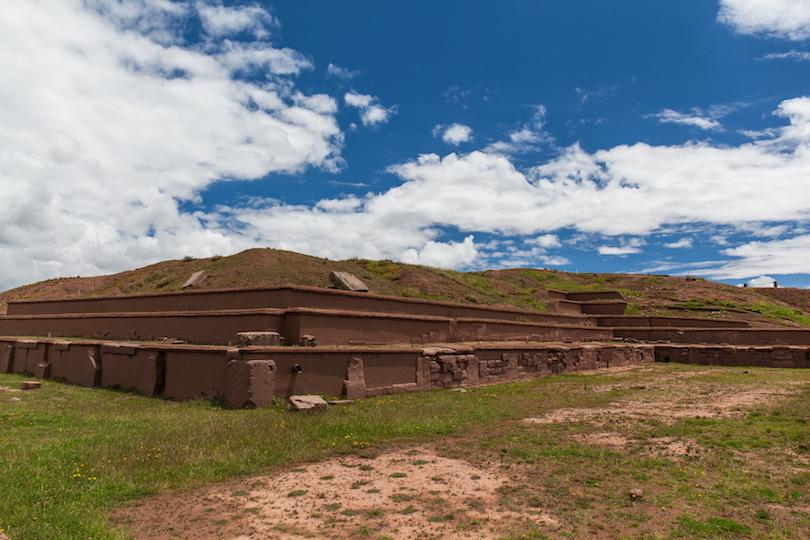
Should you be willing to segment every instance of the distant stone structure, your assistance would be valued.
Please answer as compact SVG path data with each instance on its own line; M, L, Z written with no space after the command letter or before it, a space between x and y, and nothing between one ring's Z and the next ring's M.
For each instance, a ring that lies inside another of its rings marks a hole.
M434 388L459 388L502 381L647 362L669 361L810 368L810 329L756 329L741 321L624 315L626 301L618 291L546 292L552 311L542 312L477 304L461 304L387 296L372 293L308 287L205 290L121 297L9 302L7 315L0 318L0 372L14 372L91 387L117 388L170 399L218 399L227 407L264 407L276 397L299 395L327 395L349 399ZM33 338L16 336L60 336Z

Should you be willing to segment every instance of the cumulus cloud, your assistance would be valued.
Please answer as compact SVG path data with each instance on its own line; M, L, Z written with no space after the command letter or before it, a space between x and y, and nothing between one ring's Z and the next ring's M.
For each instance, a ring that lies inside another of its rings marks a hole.
M209 3L153 0L100 2L31 0L17 3L0 18L0 118L0 208L0 284L7 286L42 277L108 272L185 254L207 256L264 244L333 258L351 257L386 258L461 268L496 252L475 245L476 234L520 236L523 243L499 248L500 260L541 264L566 264L564 257L548 252L560 243L553 232L563 228L620 239L604 241L599 253L614 255L637 253L643 244L641 237L672 225L696 222L725 227L724 238L755 223L765 240L726 248L727 261L700 267L716 276L732 278L810 271L810 236L794 229L777 231L784 223L810 221L810 97L782 101L776 112L785 124L744 145L720 146L705 142L670 145L631 144L590 152L575 143L550 161L529 167L513 155L554 141L545 129L545 108L538 107L502 141L470 153L426 154L389 167L399 184L385 191L324 200L310 206L262 200L204 211L190 211L212 183L225 179L258 179L273 173L296 173L313 166L329 171L340 168L343 137L335 119L337 101L327 94L305 94L296 88L295 75L312 65L306 57L268 42L276 23L264 18L265 29L214 22L203 43L186 43L182 28ZM378 125L394 113L373 96L352 91L342 97L346 105L358 109L364 125ZM233 41L235 34L253 36L252 41Z
M475 261L478 255L473 236L468 236L461 242L449 242L445 243L430 241L426 243L422 249L407 249L400 255L400 259L406 263L440 267L445 268L454 268L468 265Z
M790 51L779 53L770 53L763 56L760 60L788 60L797 62L810 61L810 52L806 51L790 50Z
M341 79L348 80L352 79L358 75L359 71L339 66L329 62L326 72L327 76L333 77Z
M721 0L718 20L730 26L737 32L743 34L762 34L790 40L804 40L810 38L810 0Z
M373 127L379 124L387 122L392 114L396 114L396 107L386 107L381 105L378 98L374 96L360 93L351 90L344 95L344 102L349 106L359 109L361 121L366 127Z
M705 130L714 130L721 129L722 125L715 119L695 113L689 114L680 112L670 109L665 109L651 116L655 118L662 123L669 123L696 127Z
M199 1L196 5L196 10L203 28L208 34L214 37L228 36L244 32L248 32L259 38L269 37L269 29L277 25L276 19L266 10L258 6L227 7L222 5L211 5L205 2ZM139 0L143 2L150 3L171 4L165 0Z
M478 233L520 236L543 235L566 227L583 233L631 239L604 243L598 251L604 255L626 255L641 252L643 236L675 224L702 223L709 227L724 227L725 237L736 231L748 234L785 234L784 222L810 220L810 98L798 98L782 102L776 112L787 121L772 137L736 146L716 146L705 142L656 147L641 142L588 153L575 144L547 163L521 171L506 153L474 151L466 154L426 155L388 168L402 183L386 191L369 194L349 212L334 213L306 207L274 206L248 217L243 213L236 217L248 223L246 229L259 238L275 230L292 250L400 258L405 250L438 239L444 230L454 229L468 235ZM752 275L778 271L776 265L787 266L781 259L763 256L776 250L794 254L793 271L810 271L810 249L763 243L755 251L763 253L761 260L741 247L729 249L725 254L740 261L719 271L720 262L713 266L718 275ZM337 241L318 239L338 229ZM541 240L553 246L553 238Z
M724 250L723 254L735 258L729 261L717 264L705 269L702 274L721 279L736 279L763 274L787 274L810 273L810 236L806 234L780 240L747 242L741 245Z
M532 239L527 239L526 242L533 244L545 249L552 248L560 247L561 243L559 237L553 234L545 234Z
M260 41L245 43L240 50L225 40L207 42L202 46L185 43L181 32L185 21L196 14L206 20L211 33L236 31L238 18L221 6L153 0L92 2L31 0L8 6L0 19L0 68L4 82L0 90L0 183L0 226L0 284L6 286L55 274L100 273L187 254L206 255L235 251L255 244L254 240L234 233L215 216L182 212L177 201L194 202L205 188L221 178L254 179L273 173L294 173L311 166L331 170L339 166L342 137L328 96L305 96L296 91L287 77L305 66L298 53ZM251 8L250 29L271 20ZM254 60L235 62L235 51ZM254 67L260 65L261 80L252 77Z
M545 121L547 110L543 104L534 106L532 115L529 121L524 123L517 128L509 132L507 140L502 140L491 143L483 151L502 154L515 154L536 151L543 145L554 146L554 138L545 128Z
M617 246L599 246L597 250L600 255L615 256L623 256L641 253L642 249L641 249L645 242L641 239L637 238L632 238L628 240L624 240Z
M688 238L682 238L676 241L664 244L666 248L674 249L678 249L691 248L693 244L692 239Z
M746 282L749 287L773 287L776 281L773 277L769 276L761 275Z
M434 136L441 136L441 139L446 143L456 146L462 143L469 142L472 138L473 129L465 124L454 123L447 126L439 125L435 126L433 130Z

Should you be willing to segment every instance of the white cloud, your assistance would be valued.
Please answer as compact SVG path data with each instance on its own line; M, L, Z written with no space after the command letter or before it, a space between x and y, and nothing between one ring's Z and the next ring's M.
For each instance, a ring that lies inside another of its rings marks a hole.
M326 70L327 76L333 77L341 79L348 80L352 79L359 74L359 70L353 70L336 65L332 63L329 63Z
M666 248L676 249L691 248L693 244L692 239L688 238L681 238L681 239L673 242L664 244Z
M406 249L399 257L403 262L445 268L456 268L471 264L476 259L478 255L473 236L468 236L461 242L452 242L444 243L431 241L427 242L421 250L413 249Z
M529 121L514 128L503 144L464 154L424 155L389 168L401 183L385 192L323 200L310 207L263 200L202 212L187 212L211 184L222 179L256 179L272 173L295 173L314 166L330 171L339 167L343 136L334 118L337 102L325 94L304 95L295 87L294 75L311 64L295 51L273 47L264 37L246 45L212 37L203 45L185 43L179 30L200 5L141 0L126 4L127 12L89 10L81 0L18 2L0 18L0 118L0 258L0 284L9 285L48 276L110 272L170 257L224 254L261 244L334 258L352 257L388 258L455 267L471 265L483 254L472 238L478 233L530 237L523 248L504 248L502 260L561 265L565 259L546 251L556 246L548 233L564 228L605 237L632 237L627 241L606 241L599 252L616 255L640 252L641 237L672 225L697 222L724 226L726 238L755 222L760 233L789 222L810 221L810 97L782 101L777 111L787 124L743 145L721 146L707 142L660 146L638 143L589 152L574 144L550 161L528 169L517 166L512 154L551 141L544 124L545 108L537 108ZM794 237L749 243L725 251L730 261L703 268L719 276L740 277L810 271L810 236L793 230ZM393 112L373 96L349 91L342 100L359 110L365 125L379 124ZM460 232L464 241L443 241L448 231ZM150 24L143 13L159 13Z
M743 34L763 34L784 39L797 40L804 40L810 38L810 0L720 0L720 10L718 16L719 21L732 27L737 32Z
M177 201L194 202L205 188L221 178L254 179L273 173L293 173L312 166L331 170L339 165L343 137L333 115L328 96L302 96L287 78L279 79L276 73L293 74L302 66L298 53L263 42L252 42L246 52L263 60L245 64L238 72L261 64L262 80L251 78L252 73L235 73L232 53L238 48L223 41L209 40L203 48L184 44L180 28L203 5L162 1L96 2L90 7L80 0L31 0L6 7L0 20L0 68L4 82L0 90L0 205L4 210L0 215L0 286L61 274L88 274L113 271L171 257L231 252L255 245L255 239L236 234L218 216L181 212ZM234 29L220 21L211 29Z
M353 107L358 108L360 112L360 117L363 124L368 127L373 127L379 124L387 122L392 114L396 113L396 107L385 107L379 104L379 99L375 96L349 91L344 96L344 100L347 105Z
M641 253L642 249L641 248L645 243L642 239L636 238L632 238L628 240L623 240L619 246L602 246L598 247L598 252L600 255L617 256L625 256L631 254L636 254Z
M228 36L244 32L248 32L259 38L266 38L269 34L269 29L278 24L275 18L266 10L258 6L228 7L221 5L211 5L200 0L197 4L197 12L204 30L213 37Z
M535 106L530 120L519 127L509 132L508 136L508 140L497 141L490 144L483 151L502 154L515 154L535 151L539 149L541 145L545 145L554 146L554 137L545 129L545 119L547 112L546 108L543 104Z
M762 275L748 281L747 284L750 287L773 287L776 280L770 276Z
M473 129L466 125L457 123L446 126L440 125L435 126L433 130L434 137L441 135L442 140L446 143L456 146L462 143L469 142L472 138Z
M799 235L791 238L778 240L750 242L722 251L726 255L735 259L711 267L706 269L703 274L720 279L736 279L765 274L789 274L810 273L810 235Z
M543 248L549 249L551 248L560 247L561 243L558 236L553 234L546 234L537 237L533 239L526 240L527 243L531 243Z
M671 109L665 109L651 116L657 119L662 123L669 123L697 127L704 130L714 130L721 129L722 125L715 119L695 113L689 114L682 113Z
M797 62L810 61L810 52L806 51L791 50L783 53L770 53L763 56L760 60L788 60Z

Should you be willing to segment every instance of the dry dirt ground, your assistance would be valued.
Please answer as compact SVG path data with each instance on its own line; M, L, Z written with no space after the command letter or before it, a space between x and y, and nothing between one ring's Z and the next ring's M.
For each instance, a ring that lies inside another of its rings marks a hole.
M656 366L615 373L617 383L583 387L585 393L607 398L597 406L560 408L505 423L497 429L445 438L432 443L390 448L371 448L268 475L231 481L190 491L166 493L120 508L111 521L138 539L384 538L409 539L444 538L657 538L735 537L810 538L810 454L802 441L810 440L810 433L781 425L785 412L808 392L810 380L770 376L767 370L727 370L697 367L664 372Z

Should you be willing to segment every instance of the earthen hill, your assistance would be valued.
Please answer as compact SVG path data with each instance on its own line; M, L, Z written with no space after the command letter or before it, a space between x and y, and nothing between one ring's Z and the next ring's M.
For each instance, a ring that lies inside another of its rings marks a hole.
M352 399L397 392L456 387L653 361L810 368L810 318L800 307L807 305L807 292L744 289L686 277L609 274L572 274L547 270L521 269L465 273L379 261L355 260L337 262L276 250L250 250L233 256L169 261L110 276L53 279L0 294L6 313L0 320L0 371L23 373L89 386L117 388L170 399L217 399L231 407L268 405L274 397L298 394L321 394ZM334 289L335 273L358 277L367 292Z

